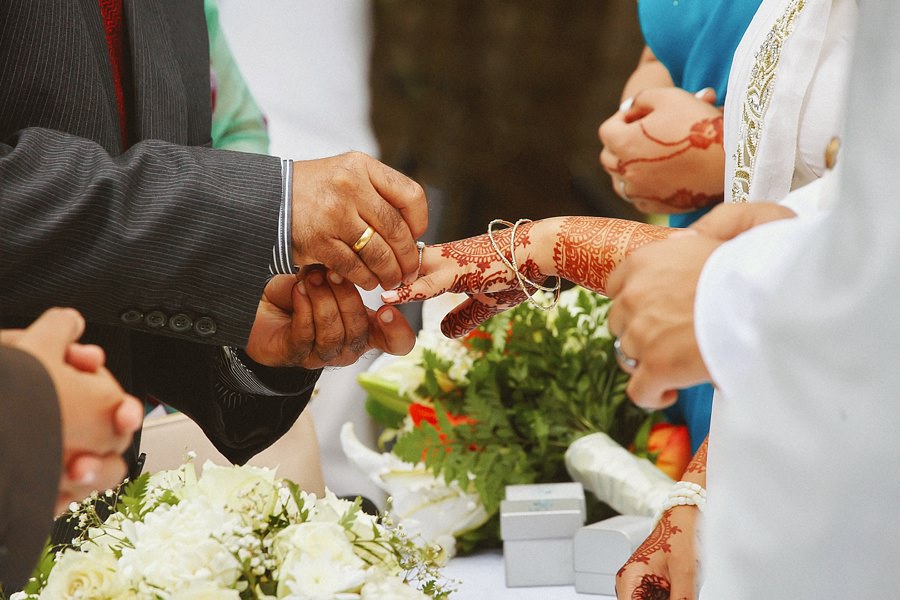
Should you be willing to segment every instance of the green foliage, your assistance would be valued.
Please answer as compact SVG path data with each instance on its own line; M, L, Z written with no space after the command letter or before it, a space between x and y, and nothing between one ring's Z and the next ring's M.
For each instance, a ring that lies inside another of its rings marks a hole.
M628 377L615 363L612 339L605 324L609 300L581 288L570 292L578 296L566 307L561 306L548 313L525 304L491 319L468 338L467 343L477 357L467 375L468 384L445 391L439 381L450 365L428 350L422 353L425 370L425 378L416 395L430 399L435 408L437 425L424 422L399 436L392 452L412 463L424 459L426 466L449 481L478 492L490 515L497 512L507 484L569 481L563 457L570 444L583 435L601 431L628 446L647 416L626 399L625 391ZM475 545L496 535L490 521L479 535L464 536L463 540ZM451 423L449 415L470 417L475 422Z

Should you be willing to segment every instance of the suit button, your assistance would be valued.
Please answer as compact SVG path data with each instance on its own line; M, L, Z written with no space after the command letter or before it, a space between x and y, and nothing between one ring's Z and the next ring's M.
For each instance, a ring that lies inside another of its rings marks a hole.
M194 332L201 337L208 337L216 333L217 327L215 322L212 318L204 316L196 320L193 325Z
M169 318L168 323L168 328L177 333L184 333L191 330L193 323L191 319L188 315L182 313L178 313Z
M840 148L841 142L840 137L833 137L826 146L824 157L825 167L830 170L833 169L836 164Z
M151 328L161 328L165 326L168 320L166 314L157 310L149 312L145 317L144 320L145 325Z
M124 323L130 325L134 325L138 324L142 322L144 316L142 312L136 309L131 309L124 312L120 315L120 320Z

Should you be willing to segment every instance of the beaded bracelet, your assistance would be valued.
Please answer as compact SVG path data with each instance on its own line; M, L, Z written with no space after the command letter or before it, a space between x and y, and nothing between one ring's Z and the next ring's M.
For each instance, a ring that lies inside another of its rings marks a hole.
M658 511L655 520L658 522L664 512L672 508L678 506L696 506L700 512L704 512L706 500L706 490L698 484L692 482L682 481L678 481L672 487L668 493L667 497Z
M516 231L521 224L532 222L528 219L521 219L513 223L500 219L494 219L488 224L487 234L493 249L505 266L511 270L515 275L520 287L530 303L541 310L551 310L557 303L560 297L561 281L557 276L555 286L549 287L533 281L519 271L515 253ZM504 225L511 228L510 251L510 259L501 251L495 238L493 229L495 225ZM538 291L552 292L555 297L546 305L538 302L534 297ZM529 291L528 285L535 290Z

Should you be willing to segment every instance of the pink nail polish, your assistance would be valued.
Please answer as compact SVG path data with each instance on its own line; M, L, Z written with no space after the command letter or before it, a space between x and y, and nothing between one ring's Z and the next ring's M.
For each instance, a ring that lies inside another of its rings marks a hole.
M386 291L381 294L382 301L388 304L396 303L399 299L399 296L396 291Z

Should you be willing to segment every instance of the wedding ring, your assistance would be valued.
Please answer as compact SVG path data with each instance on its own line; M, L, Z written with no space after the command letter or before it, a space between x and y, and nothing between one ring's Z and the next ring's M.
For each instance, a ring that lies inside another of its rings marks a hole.
M357 240L351 247L354 252L358 254L367 245L374 235L375 231L373 227L368 226L365 230Z
M418 252L418 260L417 277L421 270L423 259L424 250L426 245L424 241L416 241L416 245Z
M616 338L613 345L614 353L617 362L624 372L630 373L636 369L639 363L637 359L629 356L622 350L620 338Z
M619 184L620 194L624 201L628 202L630 204L634 203L633 202L626 192L627 183L624 179L620 179Z

